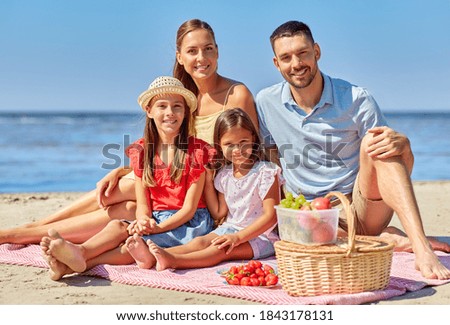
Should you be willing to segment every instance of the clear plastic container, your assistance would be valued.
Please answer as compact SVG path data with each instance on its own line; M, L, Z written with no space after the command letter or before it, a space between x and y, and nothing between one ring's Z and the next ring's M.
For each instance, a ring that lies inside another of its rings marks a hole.
M339 209L315 210L298 210L286 208L279 206L275 206L277 212L279 235L282 240L305 245L317 245L332 244L336 242L337 237L339 214Z

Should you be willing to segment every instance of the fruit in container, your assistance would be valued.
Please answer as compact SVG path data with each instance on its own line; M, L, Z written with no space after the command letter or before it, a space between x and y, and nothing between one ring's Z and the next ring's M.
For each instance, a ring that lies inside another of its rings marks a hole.
M332 208L330 200L324 197L317 197L309 203L302 194L295 197L292 193L286 193L286 197L280 203L280 205L276 206L280 239L305 245L317 245L334 243L337 238L337 230L339 214L339 210Z
M313 199L311 203L311 208L314 210L323 210L330 209L332 208L331 203L329 199L324 197L319 197L314 199Z

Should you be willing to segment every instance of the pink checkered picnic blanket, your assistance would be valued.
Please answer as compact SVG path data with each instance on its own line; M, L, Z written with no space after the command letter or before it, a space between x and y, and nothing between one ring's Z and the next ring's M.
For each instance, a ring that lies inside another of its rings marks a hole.
M414 266L414 255L410 253L401 253L395 252L391 272L391 278L389 286L383 290L353 294L327 295L312 297L292 297L282 290L281 285L270 287L245 287L228 285L220 275L218 271L228 268L238 262L227 262L213 267L188 270L166 270L161 272L140 269L135 265L116 266L108 265L98 265L82 275L98 276L114 282L130 285L135 285L204 294L210 294L247 300L265 304L280 305L336 304L359 304L383 300L402 295L409 291L416 291L428 286L442 285L450 281L431 280L423 278ZM2 244L0 248L0 263L48 268L41 255L39 245L28 245ZM444 266L450 267L450 254L437 252ZM263 261L266 263L276 267L276 259L272 257Z

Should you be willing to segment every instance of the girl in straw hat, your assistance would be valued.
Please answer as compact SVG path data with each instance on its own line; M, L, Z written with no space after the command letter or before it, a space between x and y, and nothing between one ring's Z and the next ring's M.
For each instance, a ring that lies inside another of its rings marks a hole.
M211 146L205 142L189 135L189 130L191 111L196 109L197 101L196 96L184 87L180 81L172 77L160 77L154 80L148 89L139 96L138 101L146 113L146 125L143 139L135 143L128 151L134 163L136 202L136 219L131 222L116 220L110 221L105 228L82 244L74 244L66 240L54 229L49 230L48 235L41 240L42 253L49 263L51 279L57 280L67 273L80 272L99 264L131 264L134 260L122 244L129 235L141 236L164 247L176 246L190 242L193 238L209 233L213 228L213 222L207 209L203 195L203 189L205 182L205 166L211 156Z
M258 122L254 103L253 96L244 84L224 77L218 74L218 48L213 30L210 25L203 21L196 19L185 21L178 29L176 43L176 56L173 75L197 96L198 108L192 112L195 127L191 131L196 130L196 137L212 144L212 134L215 121L222 111L235 107L240 107L248 114L256 127ZM128 167L121 167L112 171L97 183L97 188L84 195L79 199L68 206L45 218L24 226L0 231L0 244L8 242L26 244L39 242L41 238L47 234L49 228L53 228L73 242L80 243L91 237L102 229L110 220L126 218L134 221L136 208L136 197L134 189L134 176L133 169Z

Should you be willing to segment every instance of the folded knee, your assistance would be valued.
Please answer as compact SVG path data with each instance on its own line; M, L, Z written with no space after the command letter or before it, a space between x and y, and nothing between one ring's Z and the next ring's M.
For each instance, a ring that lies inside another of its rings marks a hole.
M200 237L196 237L191 241L198 246L205 247L210 245L211 243L211 241L204 236L198 236Z
M106 227L107 227L109 231L120 232L127 232L127 228L128 224L119 220L114 219L109 222Z
M363 153L367 156L366 151L369 147L370 146L370 142L374 139L374 134L372 133L367 133L362 139L360 147L361 151L361 153Z
M134 201L126 201L124 202L118 203L111 206L106 209L108 216L112 219L122 219L133 220L135 216L136 206L136 202Z

